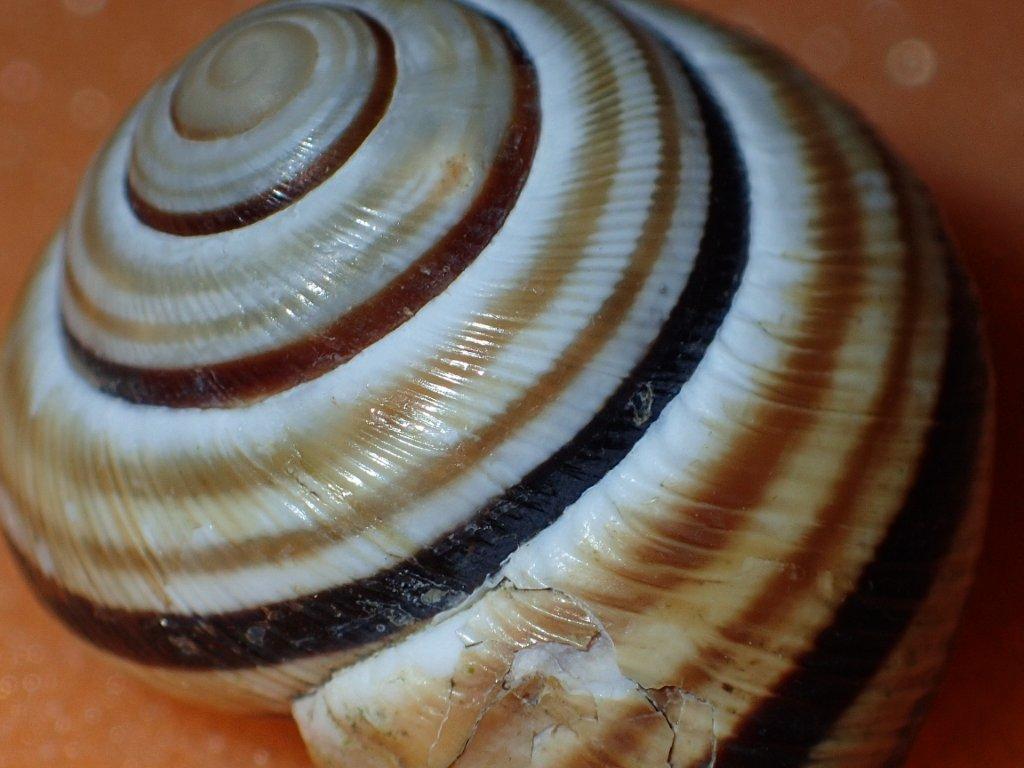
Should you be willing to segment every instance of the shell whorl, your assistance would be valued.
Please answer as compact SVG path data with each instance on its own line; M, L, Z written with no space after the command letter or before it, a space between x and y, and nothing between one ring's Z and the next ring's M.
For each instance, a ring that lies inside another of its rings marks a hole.
M884 765L902 750L943 659L976 552L988 444L985 364L973 301L924 193L849 111L770 51L675 9L633 0L327 0L264 5L217 33L147 95L95 161L69 220L46 255L7 345L0 387L2 518L16 557L42 597L73 629L163 684L224 705L280 709L342 671L295 707L315 757L325 764L372 765L488 765L488 740L514 719L542 732L595 695L602 713L580 743L549 742L533 765L698 765L711 753L719 768L773 755L784 765ZM574 653L613 675L581 684ZM568 649L556 675L540 654L552 644ZM686 702L711 709L711 731L700 731ZM378 720L356 727L350 719L373 704Z
M328 5L270 6L216 36L148 97L101 158L85 190L67 236L63 316L75 360L100 388L138 403L184 407L240 405L292 387L337 367L405 322L460 275L501 228L530 170L539 119L535 71L508 30L450 5L377 11L380 17ZM224 113L233 121L215 129L210 116ZM241 95L216 109L224 91ZM293 70L283 71L276 59L295 59Z

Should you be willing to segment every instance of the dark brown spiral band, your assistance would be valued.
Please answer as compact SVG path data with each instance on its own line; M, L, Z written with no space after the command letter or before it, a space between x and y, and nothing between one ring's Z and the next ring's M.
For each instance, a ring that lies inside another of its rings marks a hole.
M437 243L374 296L308 337L271 351L211 365L177 369L134 367L106 359L75 337L65 322L64 331L69 353L83 374L100 390L133 403L158 406L211 408L239 406L283 391L333 370L407 321L427 303L446 289L479 255L500 230L516 202L530 172L540 132L540 97L537 73L525 51L509 30L501 29L514 67L514 99L512 116L487 179L466 214Z
M470 521L395 566L358 581L291 600L228 613L202 616L107 608L61 587L14 549L20 564L40 596L70 628L111 653L148 665L189 670L244 669L367 646L401 633L403 629L453 607L455 601L479 587L514 550L550 525L587 490L624 458L696 370L727 314L746 267L749 238L749 193L745 168L724 115L702 83L691 73L706 127L712 161L711 200L698 258L682 295L649 350L600 411L573 439L518 483L482 506ZM647 419L639 422L634 416L644 396L649 397ZM429 599L439 589L448 600Z
M242 228L261 220L291 205L316 188L345 164L364 142L386 113L396 86L397 66L394 41L382 25L368 16L360 14L372 33L376 44L378 64L374 81L367 100L352 122L327 148L301 169L277 181L274 186L234 205L212 210L189 212L175 212L163 210L149 203L126 176L126 193L129 203L137 218L152 229L179 236L204 236Z
M746 717L738 731L717 750L715 765L721 768L740 768L753 765L801 766L890 658L933 586L969 509L983 440L987 376L975 305L960 269L952 260L949 265L951 292L949 313L952 321L941 388L934 419L914 481L899 512L853 590L837 609L831 624L817 636L810 649L796 660L793 672L783 679L756 710Z

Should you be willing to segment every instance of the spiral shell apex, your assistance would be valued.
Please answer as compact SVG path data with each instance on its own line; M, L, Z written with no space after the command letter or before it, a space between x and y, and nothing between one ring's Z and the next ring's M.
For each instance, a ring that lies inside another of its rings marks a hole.
M74 631L155 684L216 707L293 712L318 765L426 768L505 766L884 766L900 761L937 679L969 584L983 520L991 425L984 345L970 289L924 191L851 112L770 50L673 7L632 0L319 0L266 4L221 29L141 101L93 164L69 219L48 250L7 342L0 386L1 519L15 557L42 600Z

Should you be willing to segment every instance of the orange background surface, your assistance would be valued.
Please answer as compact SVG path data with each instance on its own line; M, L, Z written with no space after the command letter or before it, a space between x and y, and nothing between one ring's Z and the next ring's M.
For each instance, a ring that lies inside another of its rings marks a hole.
M1024 526L1019 501L1024 473L1024 161L1024 0L695 0L691 3L777 44L857 105L933 188L977 280L987 314L999 388L998 449L990 528L978 579L949 672L911 757L911 768L1024 767ZM5 326L33 260L64 215L90 157L127 108L161 72L224 20L254 3L249 0L0 0L0 324ZM121 674L59 626L32 601L4 551L0 553L0 768L76 765L81 768L247 766L309 766L299 739L288 720L218 716L173 703Z

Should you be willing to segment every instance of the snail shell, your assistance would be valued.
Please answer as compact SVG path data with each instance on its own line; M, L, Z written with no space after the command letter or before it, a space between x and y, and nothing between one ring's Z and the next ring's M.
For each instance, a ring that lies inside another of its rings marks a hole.
M493 766L891 765L903 752L946 655L979 544L990 433L985 356L971 293L923 191L854 115L769 50L676 9L634 0L322 0L265 5L222 29L141 101L94 163L68 222L47 252L7 343L0 387L3 522L15 555L39 596L73 629L153 682L213 705L294 712L320 765Z

